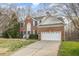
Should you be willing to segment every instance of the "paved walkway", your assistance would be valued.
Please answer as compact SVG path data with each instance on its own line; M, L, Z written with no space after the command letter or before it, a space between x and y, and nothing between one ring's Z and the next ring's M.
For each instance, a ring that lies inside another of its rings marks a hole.
M10 56L56 56L57 55L60 43L61 42L51 41L39 41L37 42L27 46L26 47L19 50Z

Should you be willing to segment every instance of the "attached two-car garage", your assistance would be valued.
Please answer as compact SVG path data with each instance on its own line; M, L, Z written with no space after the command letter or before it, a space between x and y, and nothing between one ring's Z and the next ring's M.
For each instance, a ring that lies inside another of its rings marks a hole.
M40 27L38 31L39 35L40 36L38 36L40 40L49 40L56 41L60 41L64 39L64 27L62 26L58 27L47 27L43 28L45 27Z
M42 40L48 40L61 41L63 38L64 40L64 23L55 16L47 16L46 18L42 19L43 22L39 24L38 29L37 28L39 35L39 39Z
M60 41L61 39L61 32L59 31L55 32L41 32L41 40L51 40Z

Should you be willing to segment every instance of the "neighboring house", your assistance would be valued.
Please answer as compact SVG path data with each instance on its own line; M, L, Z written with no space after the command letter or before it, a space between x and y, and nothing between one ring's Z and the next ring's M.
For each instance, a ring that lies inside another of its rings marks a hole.
M47 15L48 16L35 17L36 18L29 16L28 15L24 21L25 28L26 32L26 38L28 38L30 34L38 34L38 38L42 40L60 40L64 38L64 23L55 16Z

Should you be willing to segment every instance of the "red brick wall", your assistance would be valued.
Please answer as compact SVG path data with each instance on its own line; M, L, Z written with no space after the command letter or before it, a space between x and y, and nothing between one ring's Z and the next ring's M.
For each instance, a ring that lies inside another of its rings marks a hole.
M33 26L33 21L31 17L32 16L27 16L25 20L25 22L26 26L28 22L29 23L31 24L31 32L33 32L33 30L37 30L37 26Z
M27 29L27 24L30 23L31 25L31 32L32 30L32 26L33 28L32 23L33 25L31 16L27 16L25 20L25 24Z

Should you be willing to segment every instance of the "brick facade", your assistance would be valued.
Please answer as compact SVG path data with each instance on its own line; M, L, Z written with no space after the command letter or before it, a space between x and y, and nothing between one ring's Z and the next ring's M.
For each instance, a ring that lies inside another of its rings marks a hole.
M33 23L32 22L32 18L29 16L27 16L25 20L25 28L27 32L27 24L30 23L31 25L31 33L32 31Z
M25 22L25 24L26 36L32 34L34 33L32 32L37 32L37 28L36 30L38 24L35 24L35 26L33 26L33 18L32 20L31 16L27 16L24 22ZM27 24L30 23L31 25L31 29L30 33L28 33L27 28Z

